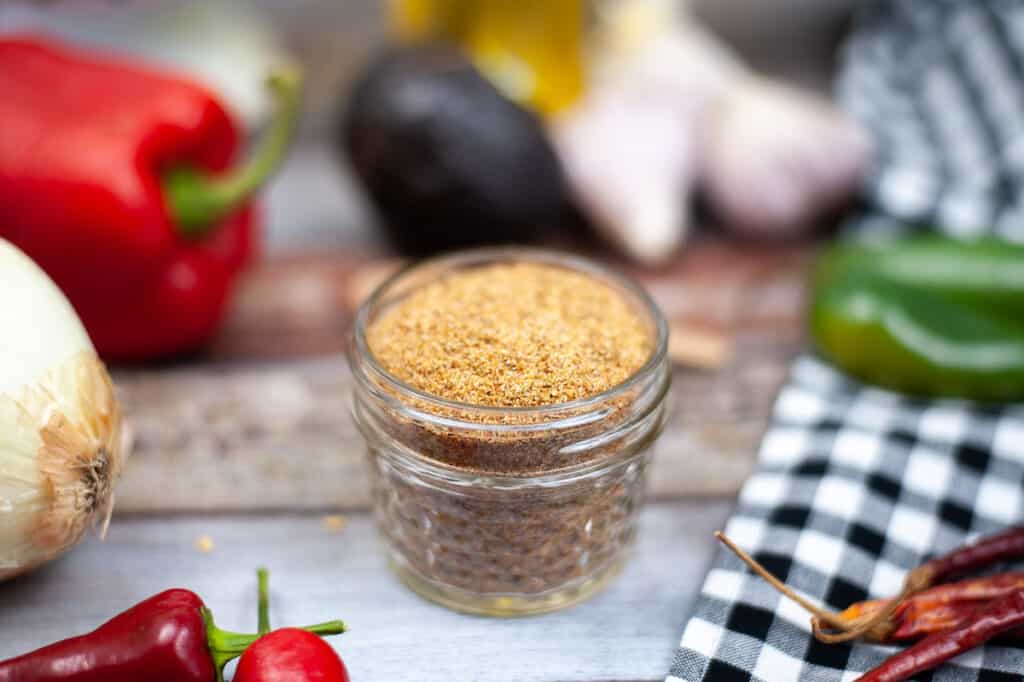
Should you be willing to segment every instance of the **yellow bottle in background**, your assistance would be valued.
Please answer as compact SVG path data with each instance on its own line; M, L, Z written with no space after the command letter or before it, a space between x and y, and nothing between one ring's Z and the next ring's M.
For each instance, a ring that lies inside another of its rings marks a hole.
M391 23L396 34L403 39L442 37L453 41L465 49L480 69L508 96L518 102L546 114L555 113L574 103L584 89L584 50L586 0L391 0Z

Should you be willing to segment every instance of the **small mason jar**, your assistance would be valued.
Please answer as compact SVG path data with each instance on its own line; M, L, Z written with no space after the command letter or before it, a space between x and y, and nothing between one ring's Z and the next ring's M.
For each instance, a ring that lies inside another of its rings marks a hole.
M599 591L622 568L634 539L651 447L664 422L670 373L666 357L667 327L652 299L634 282L584 259L533 249L482 249L433 259L402 271L379 287L358 312L349 360L355 379L353 414L368 446L374 514L392 567L402 581L422 596L457 610L496 616L524 615L555 610L575 603ZM420 391L388 373L374 358L366 340L367 329L380 314L422 286L461 269L515 262L541 263L588 275L619 292L649 329L653 349L645 364L625 381L600 394L567 403L525 408L490 407L459 403Z

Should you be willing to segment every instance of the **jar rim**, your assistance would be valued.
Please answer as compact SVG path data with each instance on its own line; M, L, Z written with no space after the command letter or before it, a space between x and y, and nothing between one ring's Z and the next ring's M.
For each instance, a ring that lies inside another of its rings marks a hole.
M589 259L560 251L526 247L486 247L458 251L429 258L405 266L382 282L361 305L356 315L353 336L354 349L371 372L399 395L407 395L424 404L471 414L492 415L524 415L541 417L564 412L585 412L627 393L659 371L667 355L668 325L659 308L645 288L632 278ZM554 265L609 281L635 295L654 324L655 343L650 355L642 366L622 381L600 393L570 401L533 406L496 406L467 403L449 399L418 389L390 373L380 364L370 349L366 337L369 313L391 287L412 273L428 268L442 267L442 273L469 264L501 261L522 261Z

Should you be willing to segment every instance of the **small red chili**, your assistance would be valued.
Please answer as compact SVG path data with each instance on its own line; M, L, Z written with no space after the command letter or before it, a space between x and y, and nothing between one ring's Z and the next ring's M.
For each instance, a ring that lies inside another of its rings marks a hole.
M345 665L331 646L315 635L298 628L285 628L270 632L269 610L268 572L261 567L258 571L258 619L259 639L247 649L240 660L232 682L350 682ZM344 624L338 623L341 627L344 632Z
M260 638L246 650L239 661L233 682L350 682L345 665L331 646L320 638L303 630L294 628L282 628L274 631Z

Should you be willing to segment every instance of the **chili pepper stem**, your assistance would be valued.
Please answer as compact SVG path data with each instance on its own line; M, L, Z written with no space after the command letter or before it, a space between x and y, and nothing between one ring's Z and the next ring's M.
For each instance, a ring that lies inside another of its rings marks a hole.
M315 635L324 636L341 634L347 631L347 627L342 620L333 620L300 628Z
M216 682L224 682L223 669L228 662L242 655L247 648L266 633L246 634L223 630L215 625L211 610L203 606L200 610L205 627L208 649L213 662L216 674ZM301 629L319 636L343 634L347 629L344 623L339 619L302 627ZM261 593L265 592L266 580L266 569L261 569L264 574L261 581ZM268 604L268 600L263 600L261 594L261 612L264 603ZM267 618L267 632L269 632L269 618Z
M269 613L269 592L268 583L269 575L266 568L262 567L257 569L258 585L258 634L262 636L270 632Z
M817 606L797 593L791 588L787 586L728 537L722 531L715 531L714 536L746 564L751 570L766 581L782 594L801 606L816 619L827 624L831 627L842 630L847 628L848 624L837 615Z
M285 156L297 124L300 106L301 75L296 67L275 69L268 77L267 85L275 100L276 110L269 128L255 153L246 163L224 174L212 175L199 169L190 167L172 169L163 178L164 193L170 215L181 233L188 238L199 238L206 234L212 226L243 204L279 167Z
M223 668L228 662L242 654L248 646L258 639L257 635L237 633L223 630L215 625L211 611L203 606L200 610L206 630L206 635L209 652L213 660L216 676L216 682L223 682Z
M824 632L818 623L813 623L814 636L820 641L831 644L849 641L867 635L874 639L883 639L892 631L892 619L899 605L915 594L931 586L933 582L933 571L926 564L913 570L907 575L900 593L895 598L891 599L885 607L873 615L849 623L837 633Z
M269 619L269 572L265 567L257 568L258 587L258 636L263 636L271 631ZM333 620L300 628L306 631L321 636L343 634L347 629L343 621Z

